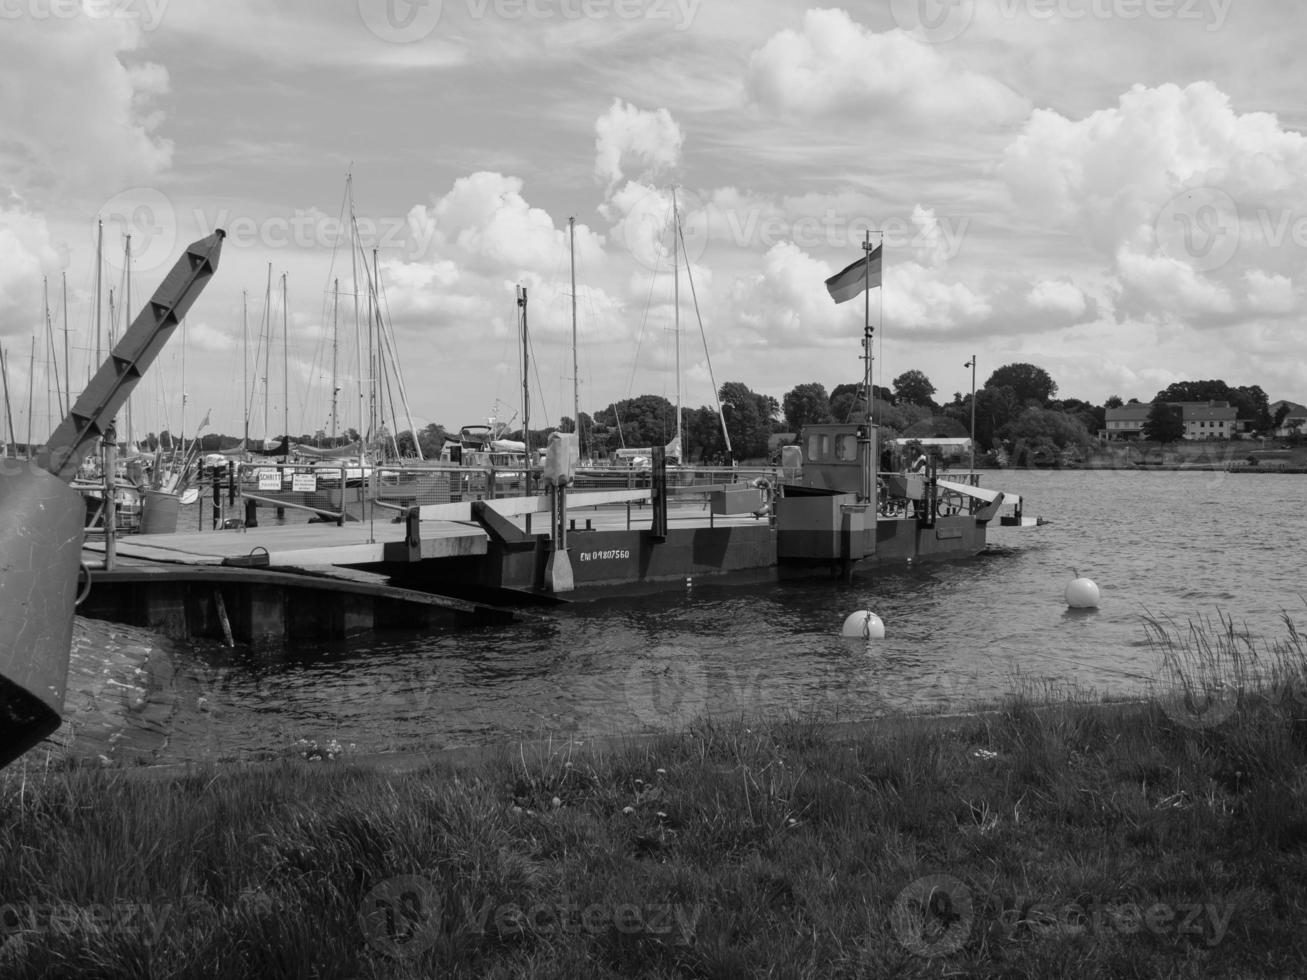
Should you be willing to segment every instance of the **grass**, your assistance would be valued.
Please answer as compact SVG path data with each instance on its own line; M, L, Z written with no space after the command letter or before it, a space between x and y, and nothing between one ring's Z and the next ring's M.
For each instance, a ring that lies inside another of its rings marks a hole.
M120 769L13 767L0 776L0 977L30 977L955 977L1252 977L1297 975L1307 954L1307 708L1302 697L1303 642L1287 616L1287 637L1259 648L1226 619L1187 627L1151 620L1150 637L1173 669L1178 695L1133 707L1016 694L998 710L967 719L902 719L850 732L809 719L781 719L765 726L701 723L682 734L581 753L571 746L521 745L468 764L397 774L325 760L196 770L178 778Z

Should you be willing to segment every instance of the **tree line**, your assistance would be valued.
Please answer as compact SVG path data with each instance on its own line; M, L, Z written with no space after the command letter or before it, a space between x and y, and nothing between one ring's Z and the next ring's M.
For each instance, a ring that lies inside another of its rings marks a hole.
M972 432L972 394L956 392L948 402L935 401L937 390L923 371L912 369L897 376L889 389L875 384L869 393L861 381L839 384L829 391L818 381L798 384L780 399L754 391L741 381L725 382L718 391L721 413L711 406L681 409L682 458L697 462L759 461L768 457L773 435L796 434L806 424L861 421L869 409L882 438L967 438ZM1057 399L1058 385L1044 368L1028 363L1009 363L995 370L975 393L974 425L977 450L1019 464L1027 458L1086 451L1106 424L1106 410L1140 401L1111 396L1101 406L1078 398ZM665 396L648 394L613 402L592 414L580 413L581 449L586 458L608 458L619 450L668 445L676 434L676 407ZM1178 382L1156 393L1144 435L1165 443L1183 436L1183 421L1166 403L1188 401L1227 401L1253 433L1267 433L1282 424L1286 408L1272 415L1266 395L1259 386L1231 386L1220 380ZM425 458L439 458L445 442L458 436L434 422L416 434L404 430L393 437L401 456L413 456L419 444ZM543 447L552 431L576 432L577 421L565 415L558 425L530 431L532 446ZM228 448L239 440L211 432L200 439L205 452ZM174 440L166 431L156 439L151 433L146 444L168 448ZM299 442L326 446L332 444L320 434L299 436ZM353 429L334 441L343 445L360 438ZM506 433L508 439L523 440L522 429Z

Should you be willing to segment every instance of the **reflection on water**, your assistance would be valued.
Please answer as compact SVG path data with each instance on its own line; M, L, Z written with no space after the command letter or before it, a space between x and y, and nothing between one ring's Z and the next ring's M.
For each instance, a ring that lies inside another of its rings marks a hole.
M511 626L433 635L395 633L273 656L211 644L173 644L143 630L78 620L68 703L73 752L81 756L170 761L286 754L304 740L369 752L477 744L519 735L602 734L675 728L698 716L739 717L785 713L855 721L899 710L960 710L1023 686L1060 685L1119 696L1143 692L1159 668L1141 625L1144 614L1186 620L1226 613L1257 634L1282 636L1281 611L1306 612L1299 591L1300 562L1289 542L1303 540L1307 516L1307 479L1289 476L1075 471L995 473L985 482L1026 496L1026 512L1054 522L1036 530L992 529L990 550L971 562L906 568L842 585L834 580L723 589L702 583L636 599L576 603ZM887 624L884 641L849 641L838 636L845 615L872 608ZM1062 591L1078 570L1101 586L1101 608L1087 612L1068 611Z

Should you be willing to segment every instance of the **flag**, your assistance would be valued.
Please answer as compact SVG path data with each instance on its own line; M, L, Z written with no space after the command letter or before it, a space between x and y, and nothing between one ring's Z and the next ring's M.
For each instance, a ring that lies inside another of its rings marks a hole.
M838 304L855 298L868 288L875 288L881 286L882 254L882 246L878 245L861 258L824 282L832 298Z
M210 424L210 412L206 410L206 413L203 419L199 424L197 428L197 432Z

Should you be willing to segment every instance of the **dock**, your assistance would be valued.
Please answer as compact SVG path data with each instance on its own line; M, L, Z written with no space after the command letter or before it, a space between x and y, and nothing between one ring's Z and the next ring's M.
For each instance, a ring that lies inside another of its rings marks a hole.
M102 535L86 540L82 558L92 580L80 613L144 626L174 637L209 637L259 646L339 639L372 629L461 627L508 622L532 614L521 609L524 600L561 602L567 599L506 587L501 590L511 606L458 596L441 570L461 567L460 559L479 560L507 537L521 549L545 553L551 546L553 531L546 497L522 497L415 507L404 520L324 522L159 534L119 535L112 569L105 569L105 542ZM646 490L576 493L569 508L568 543L574 562L596 567L609 561L606 551L587 551L586 541L624 531L634 538L648 535L653 518ZM750 515L714 513L705 498L668 508L668 525L678 531L725 531L739 524L765 532L769 524Z
M389 628L453 628L511 622L523 613L483 603L391 585L386 575L352 566L408 561L404 524L306 524L183 533L119 536L112 570L104 567L105 539L89 539L83 546L83 560L91 579L80 614L141 625L176 638L208 637L263 646L341 639L371 630ZM486 535L475 528L451 526L432 527L423 548L429 557L484 553Z

